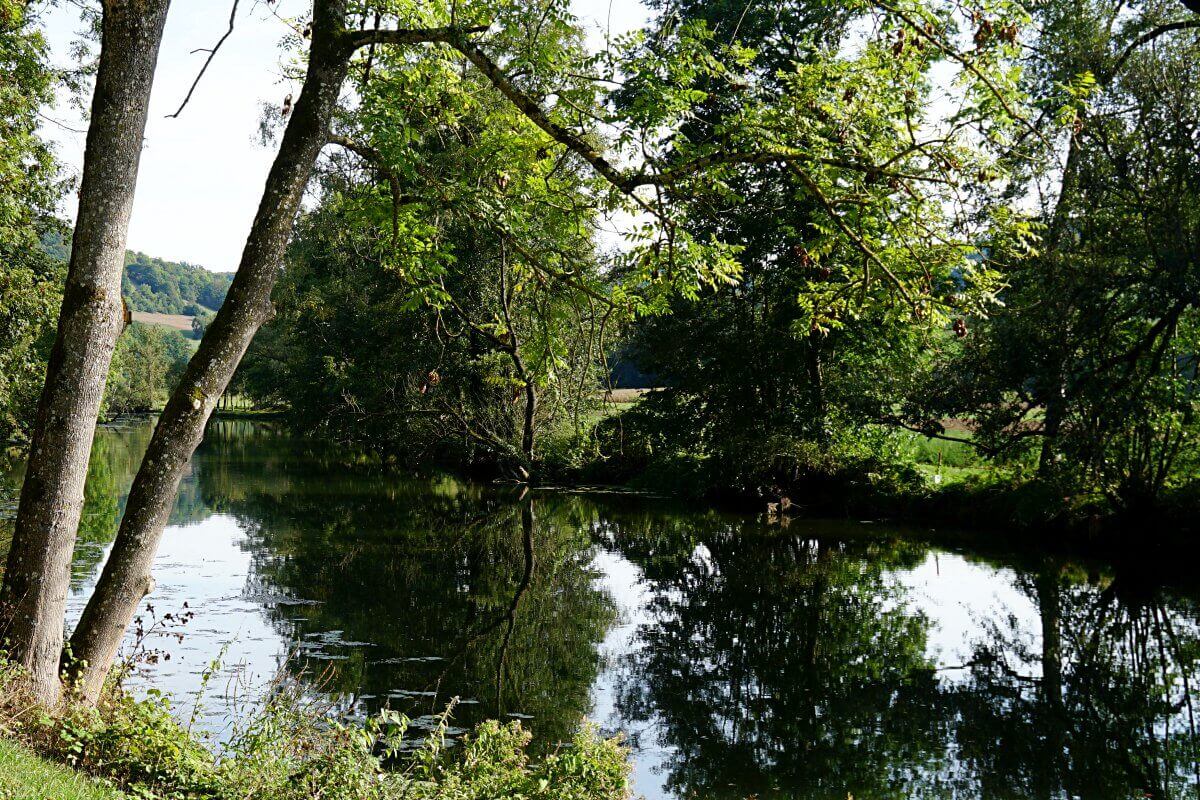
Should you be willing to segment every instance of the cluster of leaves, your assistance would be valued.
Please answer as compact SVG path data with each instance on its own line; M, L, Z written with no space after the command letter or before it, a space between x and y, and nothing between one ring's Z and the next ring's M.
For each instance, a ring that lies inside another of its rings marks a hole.
M24 442L28 438L45 374L45 366L54 337L65 271L61 264L37 251L0 242L0 261L4 262L0 275L0 442Z
M392 275L386 304L349 302L369 313L370 336L356 336L332 309L334 297L308 282L308 295L273 327L294 331L255 368L280 385L258 394L290 404L315 427L328 424L340 433L388 417L423 418L445 439L451 431L502 453L521 427L511 420L522 389L528 387L579 431L581 398L599 387L593 366L610 326L669 313L689 319L645 327L658 374L691 394L705 419L689 418L700 441L724 440L709 455L742 452L772 426L822 442L831 423L851 424L867 412L842 408L852 397L878 417L887 403L887 385L869 372L912 356L950 320L992 305L1000 284L990 260L970 257L985 235L1023 240L1028 226L981 190L1004 177L994 153L1026 125L1015 65L1022 11L1013 4L994 3L958 12L931 3L855 4L834 10L797 2L785 4L792 30L763 22L778 10L673 9L650 31L632 34L589 57L565 5L481 4L465 9L437 4L371 3L361 7L362 25L490 24L470 45L407 52L367 49L353 69L355 105L340 113L322 203L322 264L373 264ZM740 402L735 371L782 361L795 368L775 392L761 392L761 374L743 384L768 414L729 415ZM424 363L385 366L376 353L385 311L405 332L393 340L421 343ZM625 250L605 259L594 251L598 219L617 211L636 215ZM934 66L948 60L959 66L957 108L934 114ZM715 317L734 349L695 359L706 340L689 325ZM461 381L443 357L465 334L472 368ZM332 323L329 337L306 337L301 322L305 312ZM741 424L761 418L759 429L709 436L719 419ZM433 374L443 383L437 397L459 394L453 408L427 402ZM849 354L835 376L823 363L842 348ZM968 53L958 41L967 22L977 34ZM302 363L324 377L306 388ZM461 400L471 381L493 387ZM367 297L386 279L366 276ZM379 374L400 375L380 392ZM764 301L769 314L742 313ZM301 299L285 288L283 306ZM742 22L756 41L738 36Z
M58 181L58 168L48 146L37 134L38 113L52 98L55 76L48 64L45 39L28 17L27 3L17 0L3 0L0 4L0 241L13 246L30 247L35 241L35 223L55 210L61 186Z

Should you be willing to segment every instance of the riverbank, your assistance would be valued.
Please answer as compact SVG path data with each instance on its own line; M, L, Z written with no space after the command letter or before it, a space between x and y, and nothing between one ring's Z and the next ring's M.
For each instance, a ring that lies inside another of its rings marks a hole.
M423 741L407 739L409 719L384 711L361 727L346 727L312 707L297 693L282 692L254 716L236 722L237 735L219 747L200 738L172 715L169 700L156 692L141 700L116 689L93 707L70 703L54 716L22 702L20 670L0 663L0 797L4 800L110 800L130 796L148 800L182 798L284 800L466 800L502 797L544 798L548 800L626 800L630 769L626 750L615 740L601 738L593 727L585 726L563 750L534 761L525 754L531 735L517 723L484 722L462 741L462 747L448 752L444 738L453 701L437 727Z
M966 445L911 435L903 446L866 446L850 454L801 448L801 455L732 467L683 451L668 452L648 446L634 424L628 424L617 442L621 417L639 404L626 402L603 416L596 443L586 447L549 440L540 452L542 457L528 485L547 491L621 491L698 503L780 524L802 519L837 519L908 525L927 529L918 537L932 543L1038 551L1056 555L1153 560L1169 555L1200 553L1200 494L1194 486L1165 491L1155 506L1117 510L1102 496L1069 491L1038 480L1029 464L992 465ZM512 469L490 460L470 465L450 460L412 462L384 454L365 443L341 445L341 462L349 469L385 469L407 474L442 471L483 482L520 483ZM292 424L284 410L273 417L286 427ZM1136 540L1139 548L1131 557L1129 541Z
M943 546L1038 552L1048 555L1177 563L1180 556L1200 554L1200 506L1194 492L1168 493L1156 507L1115 511L1097 498L1067 496L1053 486L1005 474L977 475L945 485L933 484L911 464L873 464L861 469L849 469L771 484L755 490L729 485L684 484L656 480L654 471L621 478L586 471L580 478L581 485L599 483L689 502L701 502L731 512L755 516L780 527L804 520L839 519L909 527L914 540Z

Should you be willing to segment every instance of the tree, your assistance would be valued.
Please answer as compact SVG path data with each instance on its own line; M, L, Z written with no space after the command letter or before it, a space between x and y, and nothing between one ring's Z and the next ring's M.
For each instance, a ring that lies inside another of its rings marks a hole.
M75 232L58 326L30 444L29 458L0 597L10 658L29 670L36 699L47 705L56 705L60 691L58 672L63 640L62 622L71 557L82 506L89 453L113 350L125 322L120 288L127 230L140 158L148 101L169 0L107 0L103 6L100 56L93 98ZM24 4L4 3L5 23L21 22Z
M45 257L35 245L58 196L58 167L47 147L36 135L38 109L50 99L54 79L45 59L44 44L22 2L0 1L0 72L6 76L0 91L0 261L5 267L0 273L0 443L27 443L53 332L56 311L61 303L61 272L53 260Z
M1200 122L1197 100L1200 17L1180 17L1176 4L1057 3L1038 3L1039 47L1026 75L1044 118L1069 121L1066 129L1050 128L1019 147L1013 156L1037 167L1025 169L1019 186L1045 199L1039 213L1043 237L1035 258L1014 259L999 240L992 257L1007 264L1003 307L979 323L960 348L940 362L915 393L934 408L930 416L971 416L978 420L980 439L1001 455L1018 455L1036 443L1039 478L1133 514L1149 509L1168 486L1187 478L1197 456L1195 427L1198 278L1200 159L1192 133ZM1057 168L1044 149L1061 147L1067 155Z
M614 312L593 252L596 182L585 165L552 150L552 141L477 75L457 76L461 66L437 50L418 55L377 52L368 75L355 78L364 101L389 112L344 122L322 180L322 204L303 218L275 299L279 312L249 354L247 366L263 401L287 406L298 425L376 448L392 458L447 458L455 463L532 472L544 435L573 427L594 391L604 321ZM432 103L418 97L396 109L387 98L414 95L423 85L456 87ZM500 59L519 57L520 45L497 40L490 45ZM573 28L562 32L570 48L577 48ZM545 30L541 47L551 47L552 30Z
M747 6L734 3L664 3L658 32L645 46L651 51L690 26L711 28L717 42L735 39L746 48L746 84L701 79L695 83L707 98L684 128L686 147L720 144L764 110L798 109L794 117L815 151L827 156L818 169L773 161L734 164L702 176L723 181L723 195L688 184L673 188L672 202L688 206L692 236L715 236L740 248L741 280L696 297L677 297L668 313L637 323L632 336L635 358L666 387L644 399L636 411L621 421L623 460L697 464L696 488L732 489L747 493L799 489L802 481L817 496L828 492L812 481L826 482L853 463L852 471L877 471L879 435L863 436L864 427L893 420L896 399L926 352L947 335L955 319L989 306L999 285L992 263L968 258L980 238L1022 225L985 196L959 192L966 181L981 189L1004 176L979 150L937 142L939 128L953 141L965 130L987 128L991 116L984 101L969 103L940 119L929 113L930 67L942 43L903 23L914 18L899 10L900 25L883 24L873 36L860 37L861 8L797 1ZM1005 49L1015 35L1015 21L978 17L977 55ZM959 164L962 173L937 177L923 169L925 158ZM634 83L617 95L631 105L645 102ZM889 165L879 173L856 169L863 162Z
M157 410L169 396L180 376L190 355L190 348L180 332L170 329L135 323L120 340L114 354L106 389L104 411L106 415Z
M842 148L837 129L818 126L816 135L789 139L794 131L812 130L814 97L807 81L820 79L825 70L799 75L783 109L773 110L773 94L721 130L725 136L684 146L675 133L698 96L690 84L702 74L736 81L741 51L736 47L721 51L729 63L705 55L699 45L710 38L694 26L683 31L667 52L645 52L628 60L628 69L639 74L639 97L617 142L626 151L636 143L647 158L635 168L618 169L586 131L597 110L575 105L568 90L550 111L542 103L553 87L541 86L539 66L570 67L570 55L557 48L539 49L540 37L530 39L513 8L411 8L403 4L371 7L398 27L354 30L344 0L318 0L314 3L307 71L282 139L239 269L226 298L163 413L133 487L114 549L71 642L85 695L96 697L125 629L151 583L150 566L181 477L210 416L255 332L272 313L270 297L296 213L318 156L329 141L333 119L351 111L338 109L339 94L355 53L366 47L441 43L453 49L555 144L594 170L612 186L610 195L652 215L653 220L638 231L644 245L625 257L625 279L612 303L641 313L662 309L671 291L698 292L701 286L734 280L738 269L730 247L716 240L700 241L670 216L665 194L648 199L653 188L699 186L699 174L719 188L726 168L771 160L791 164L821 206L843 202L841 172L899 183L939 185L975 169L977 160L958 137L941 137L948 157L930 159L922 149L938 145L903 136L880 149L890 162L875 161L881 152ZM977 57L958 57L982 102L969 102L973 121L985 113L1002 129L1013 116L1006 65L1013 46L995 35ZM957 54L948 43L949 23L926 8L884 7L863 10L899 39L915 36L929 42L937 53ZM918 80L905 69L933 60L933 53L875 38L868 49L868 66L882 70L881 85L893 79ZM864 258L882 273L916 314L931 314L938 299L923 288L911 289L879 256L879 244L851 234ZM501 34L528 42L524 66L498 64L474 38L498 23ZM937 197L927 193L918 205L922 216L937 215ZM546 24L565 24L564 11L551 6L542 15ZM917 266L925 257L904 250L903 263ZM849 224L835 212L833 228L846 233ZM851 74L846 63L829 67L836 76ZM421 87L434 94L445 87Z

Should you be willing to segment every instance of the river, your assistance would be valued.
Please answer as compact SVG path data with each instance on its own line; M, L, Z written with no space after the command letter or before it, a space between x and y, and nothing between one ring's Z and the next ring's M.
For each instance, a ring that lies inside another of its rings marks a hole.
M192 464L158 557L134 688L167 691L181 715L219 742L276 686L296 685L344 720L358 720L387 705L415 718L415 732L433 726L451 698L459 698L448 731L455 737L483 718L519 719L533 730L538 751L560 746L586 718L625 737L633 752L635 792L648 798L1195 797L1200 790L1199 742L1190 691L1200 680L1200 607L1197 593L1127 576L1111 565L940 549L882 524L794 520L783 525L674 502L611 494L575 494L472 484L446 477L419 479L347 468L344 455L257 422L215 422ZM146 421L106 426L97 435L67 623L78 617L106 555L127 489L151 429ZM183 627L163 619L186 610L195 616Z

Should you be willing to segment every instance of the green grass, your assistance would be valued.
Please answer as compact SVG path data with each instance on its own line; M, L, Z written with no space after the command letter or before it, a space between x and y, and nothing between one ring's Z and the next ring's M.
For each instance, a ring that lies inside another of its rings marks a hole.
M934 485L939 485L936 481L935 476L940 475L942 479L940 485L948 485L961 482L972 477L986 475L994 470L986 466L979 466L957 467L944 464L940 466L923 463L913 463L914 469Z
M122 793L103 787L70 768L45 761L23 747L12 742L0 739L0 800L44 800L50 798L57 800L117 800L124 797Z

